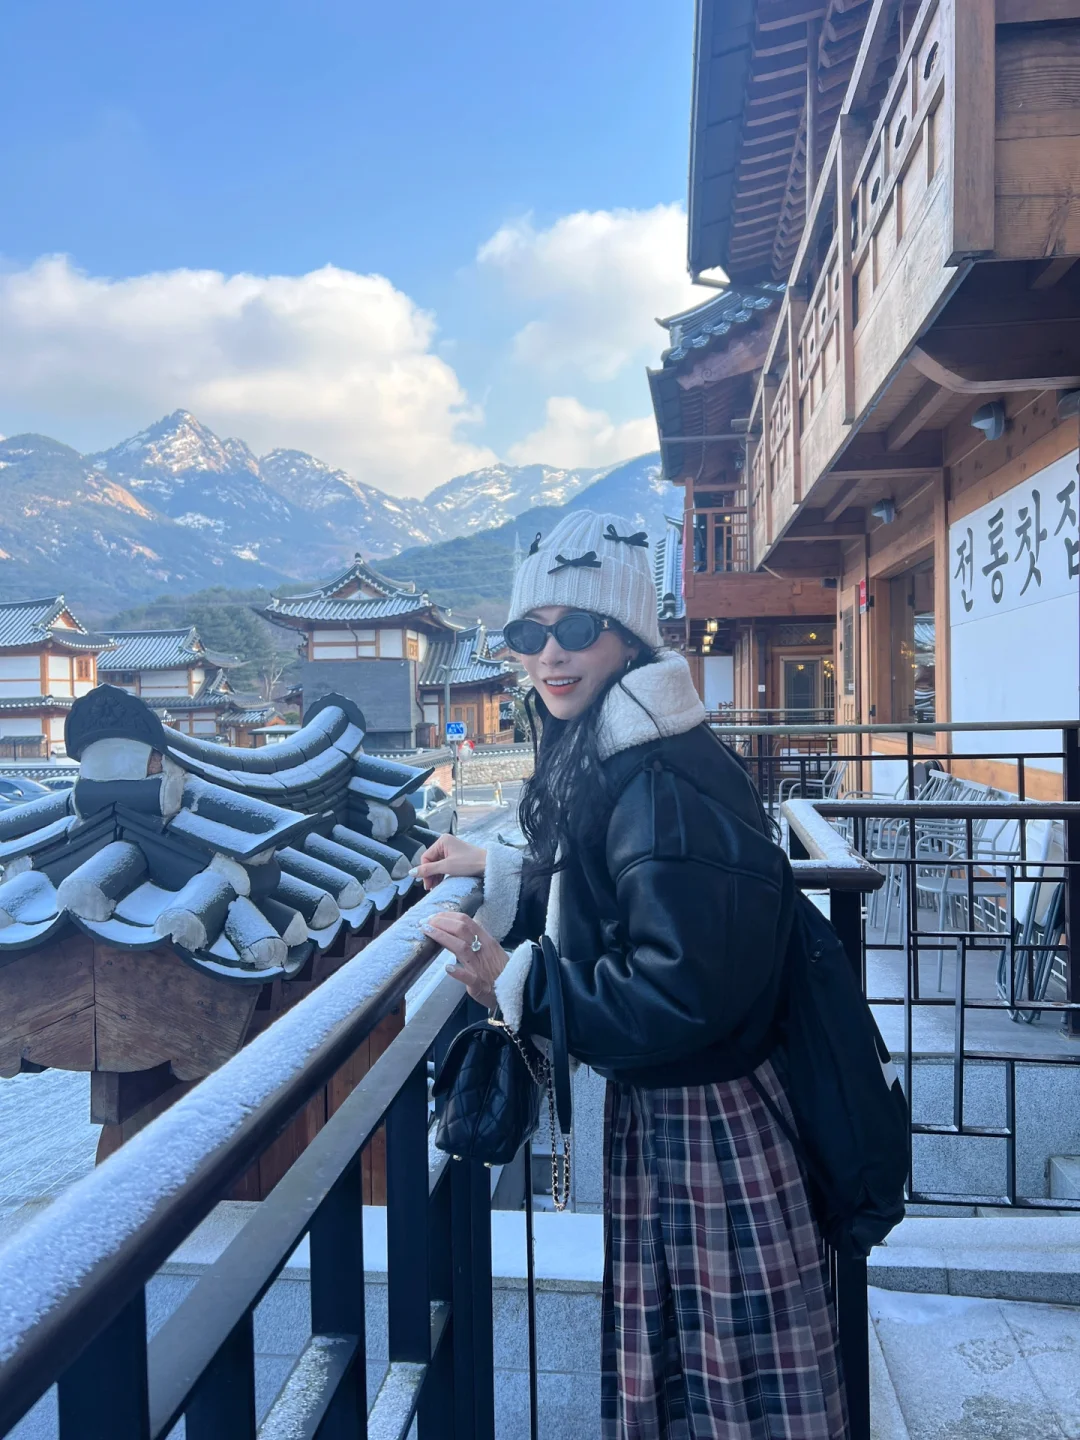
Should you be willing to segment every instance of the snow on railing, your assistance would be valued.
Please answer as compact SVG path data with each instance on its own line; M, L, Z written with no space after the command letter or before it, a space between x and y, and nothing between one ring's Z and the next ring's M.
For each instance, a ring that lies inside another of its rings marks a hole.
M473 911L480 901L480 887L475 880L446 879L302 1001L15 1234L0 1252L0 1394L9 1362L24 1360L28 1347L45 1351L58 1343L60 1330L84 1309L102 1302L102 1280L117 1308L126 1301L133 1271L145 1282L221 1197L221 1186L243 1170L291 1116L290 1106L308 1079L313 1093L364 1036L348 1034L359 1010L368 1010L371 1028L429 964L438 949L421 928L432 914L449 909ZM107 1271L127 1275L111 1287Z

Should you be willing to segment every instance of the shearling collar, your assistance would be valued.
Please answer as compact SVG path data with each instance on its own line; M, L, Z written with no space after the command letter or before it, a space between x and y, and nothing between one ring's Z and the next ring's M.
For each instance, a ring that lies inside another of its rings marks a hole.
M603 703L598 728L598 745L601 758L606 759L619 752L650 741L683 733L694 728L706 719L705 708L695 689L689 668L683 656L672 651L661 651L655 662L631 671L609 691Z

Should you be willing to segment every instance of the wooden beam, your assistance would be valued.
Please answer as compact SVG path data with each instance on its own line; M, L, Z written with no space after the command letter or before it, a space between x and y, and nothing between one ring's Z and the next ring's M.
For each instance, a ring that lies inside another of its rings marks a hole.
M1035 276L1030 283L1030 288L1034 290L1041 290L1053 288L1076 263L1078 257L1072 256L1061 256L1050 260L1041 265Z
M995 0L951 0L951 26L946 17L947 57L946 103L951 107L949 128L952 138L949 185L950 215L945 265L955 265L964 259L994 251L995 194L996 80L995 49Z
M1016 393L1075 388L1080 387L1080 374L1073 373L1049 376L1035 376L1008 378L967 379L948 368L919 347L914 346L908 359L921 374L953 393L972 395Z
M886 450L895 451L902 449L919 433L950 398L950 391L934 381L928 380L903 410L886 432Z
M996 0L996 24L1015 24L1054 20L1069 20L1080 19L1080 0Z
M859 488L862 482L862 477L858 476L845 482L835 494L832 501L828 503L824 509L823 518L826 522L834 522L848 508L851 498Z
M813 21L807 24L806 48L804 125L806 162L805 169L805 219L808 224L810 218L810 209L817 177L816 160L818 115L817 66L820 32L819 22Z
M850 114L866 106L879 64L898 12L902 0L875 0L868 18L842 107L842 114Z
M839 306L843 404L842 419L845 424L853 424L856 414L854 340L853 259L850 202L858 163L867 139L866 128L851 115L841 115L839 122L839 145L837 151L837 195L836 200L841 284Z

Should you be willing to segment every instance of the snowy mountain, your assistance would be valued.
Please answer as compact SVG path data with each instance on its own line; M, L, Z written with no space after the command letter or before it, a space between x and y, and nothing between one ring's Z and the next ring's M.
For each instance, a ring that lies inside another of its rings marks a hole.
M595 469L565 470L538 464L519 466L497 464L453 478L430 492L423 503L432 529L439 532L431 537L443 540L498 526L537 506L559 506L568 502L603 472Z
M351 537L352 548L366 553L395 553L407 545L428 543L435 535L427 516L427 501L393 497L306 453L289 449L276 449L259 459L259 473L265 485L300 509L320 518L339 534Z
M116 480L71 448L41 435L18 435L0 443L0 481L4 502L0 510L0 599L19 599L66 592L79 613L79 601L89 615L105 613L169 590L192 591L213 585L250 586L280 584L281 574L256 559L244 559L214 533L180 525L149 503L149 497Z
M219 437L187 411L179 410L107 450L86 456L48 437L24 434L0 443L0 481L6 502L0 511L0 599L65 589L85 597L84 603L114 610L164 592L222 585L244 588L312 579L332 572L357 552L382 559L503 527L541 507L546 514L568 504L587 503L626 515L636 525L651 529L662 511L657 456L645 456L607 470L495 465L451 479L422 499L394 497L304 452L279 448L259 458L241 439Z

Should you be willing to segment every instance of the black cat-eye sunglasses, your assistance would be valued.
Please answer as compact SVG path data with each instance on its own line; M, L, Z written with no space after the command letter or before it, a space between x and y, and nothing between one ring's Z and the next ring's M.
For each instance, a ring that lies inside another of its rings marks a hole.
M603 631L613 628L613 622L607 618L584 611L571 611L550 625L528 618L513 620L504 626L503 634L508 647L517 654L536 655L543 650L549 635L553 636L560 647L567 651L583 651L593 645Z

